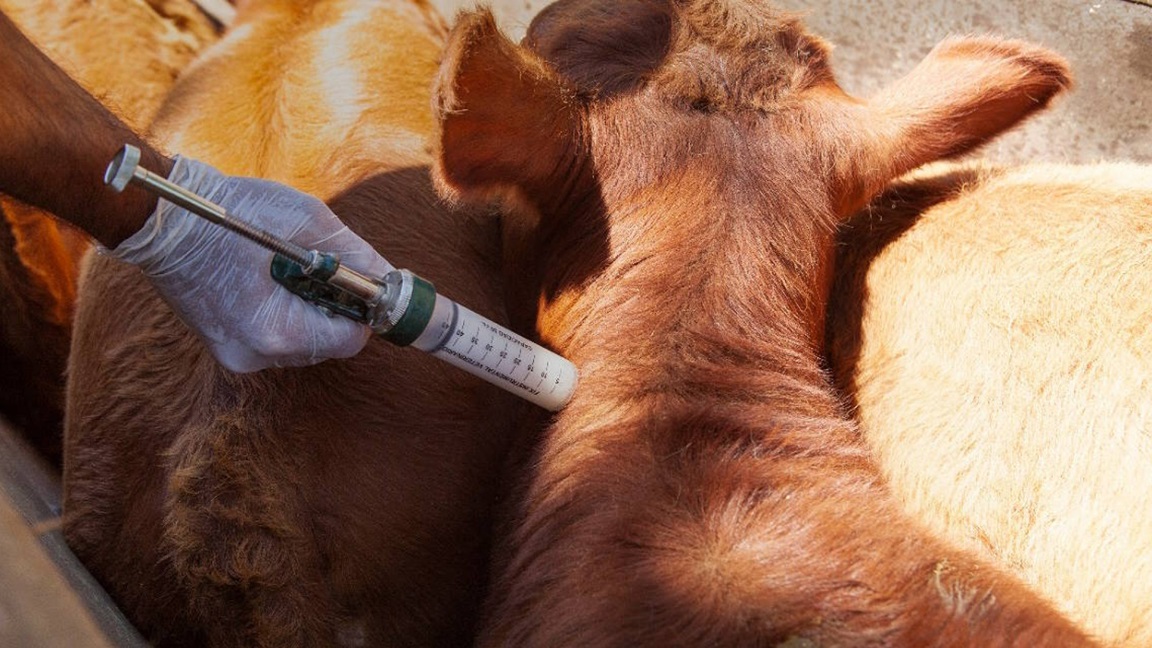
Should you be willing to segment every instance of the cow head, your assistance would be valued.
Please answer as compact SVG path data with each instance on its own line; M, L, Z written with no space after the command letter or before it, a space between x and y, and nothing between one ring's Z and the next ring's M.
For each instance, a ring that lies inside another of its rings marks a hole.
M1071 81L1067 66L1058 55L1025 43L988 38L952 38L938 45L914 70L865 101L845 94L833 77L828 44L805 30L797 17L750 0L560 0L536 17L521 47L502 36L487 10L462 15L453 33L436 87L436 107L443 129L437 172L442 189L459 198L500 198L518 211L506 224L506 256L516 274L534 278L544 306L557 302L570 287L584 289L609 269L666 264L662 274L704 272L723 277L736 290L768 289L778 297L774 306L805 320L816 343L829 280L834 227L895 177L924 163L967 153L1045 105Z

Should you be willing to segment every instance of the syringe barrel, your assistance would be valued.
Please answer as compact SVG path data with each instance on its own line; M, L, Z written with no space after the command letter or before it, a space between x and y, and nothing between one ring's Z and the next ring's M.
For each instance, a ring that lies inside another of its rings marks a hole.
M432 317L425 331L412 345L501 388L551 411L559 411L570 400L578 379L577 370L572 363L548 349L517 334L438 294Z

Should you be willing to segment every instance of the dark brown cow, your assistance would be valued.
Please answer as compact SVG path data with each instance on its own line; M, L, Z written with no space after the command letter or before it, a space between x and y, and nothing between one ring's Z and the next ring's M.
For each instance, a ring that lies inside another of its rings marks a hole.
M92 263L82 286L70 366L65 477L65 533L68 541L151 640L170 646L436 646L469 644L485 580L490 507L507 439L507 402L497 390L433 358L375 340L355 359L246 375L225 372L159 299L137 270L101 256ZM246 3L229 33L190 68L174 88L153 129L169 149L210 163L228 174L268 177L317 195L390 261L429 277L443 293L495 320L503 320L497 268L497 227L485 213L451 211L437 200L428 172L435 129L429 92L446 31L442 19L420 0L271 1Z
M580 366L583 379L571 404L554 419L526 466L498 564L482 646L1089 645L1089 638L1013 577L939 540L902 513L831 387L820 357L836 227L895 176L930 160L963 154L1042 107L1070 81L1064 60L1027 43L983 38L952 39L939 45L914 71L866 102L847 96L832 79L826 44L806 32L794 17L746 0L565 0L540 13L521 49L499 34L487 11L464 16L453 33L436 94L444 133L437 172L448 193L468 199L501 198L519 212L505 219L505 264L520 286L511 303L519 319Z

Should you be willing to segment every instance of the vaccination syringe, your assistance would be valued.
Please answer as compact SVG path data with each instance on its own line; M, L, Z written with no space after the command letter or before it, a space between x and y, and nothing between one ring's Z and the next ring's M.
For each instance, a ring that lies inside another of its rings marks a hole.
M127 144L109 164L104 181L120 192L131 182L193 213L245 237L276 253L270 271L277 282L326 311L362 322L379 335L398 345L415 347L553 412L568 403L579 377L573 364L555 353L475 313L436 292L432 284L407 270L393 270L376 280L341 264L337 255L304 248L237 219L220 206L141 167L139 149Z

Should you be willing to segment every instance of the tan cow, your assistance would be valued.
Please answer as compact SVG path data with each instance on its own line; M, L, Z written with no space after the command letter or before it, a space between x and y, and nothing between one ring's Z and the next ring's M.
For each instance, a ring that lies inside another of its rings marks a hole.
M900 511L819 360L837 227L899 174L928 161L964 153L1041 108L1069 82L1065 62L1049 51L1023 43L981 37L944 41L911 73L866 102L847 96L832 79L826 46L790 16L748 0L561 0L535 18L523 48L503 38L486 11L466 16L453 32L436 94L444 132L437 173L447 192L464 199L499 198L520 211L504 219L505 264L521 286L511 307L582 370L581 386L527 461L500 552L481 646L1091 645L1083 633L1007 572L945 543Z
M373 340L357 358L241 376L224 371L158 298L135 269L98 257L84 276L70 364L65 479L65 533L69 542L150 640L160 644L202 646L467 645L485 585L489 517L508 434L508 403L499 391L433 358ZM450 211L435 196L428 172L434 130L429 91L446 30L441 18L420 0L268 1L245 4L231 30L181 77L153 127L167 148L211 163L227 173L267 177L317 195L397 267L408 267L435 282L440 291L492 319L502 320L495 221L485 212Z
M909 511L937 532L1014 570L1076 621L1111 645L1152 646L1152 300L1152 168L1130 164L1001 168L973 165L932 168L893 185L846 229L828 331L831 360L885 476Z

